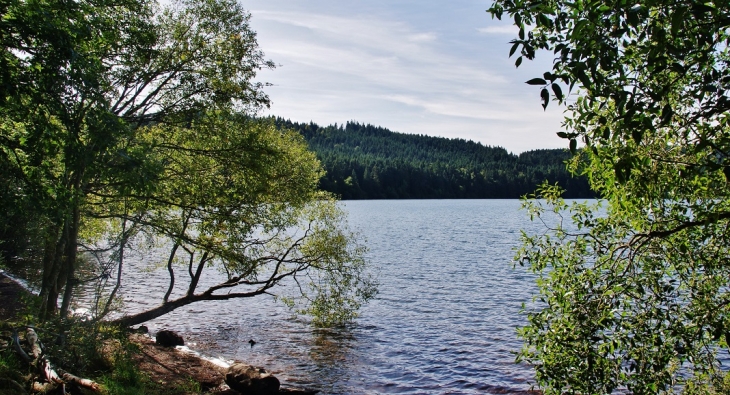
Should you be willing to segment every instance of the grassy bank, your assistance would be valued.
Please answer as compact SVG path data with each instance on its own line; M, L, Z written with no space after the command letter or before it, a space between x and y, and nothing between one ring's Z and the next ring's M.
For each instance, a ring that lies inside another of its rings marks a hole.
M111 395L136 395L141 394L160 395L223 394L228 392L223 385L223 372L221 368L190 354L183 353L173 348L167 348L155 345L148 337L116 328L79 321L35 323L31 312L36 298L13 280L0 273L0 329L2 336L0 347L0 395L32 393L33 382L37 375L34 368L22 361L13 348L9 339L14 330L19 331L22 340L24 329L27 325L33 325L41 338L47 345L45 351L52 362L73 374L96 381L101 385L100 393ZM66 387L69 394L85 394L94 392L84 389Z

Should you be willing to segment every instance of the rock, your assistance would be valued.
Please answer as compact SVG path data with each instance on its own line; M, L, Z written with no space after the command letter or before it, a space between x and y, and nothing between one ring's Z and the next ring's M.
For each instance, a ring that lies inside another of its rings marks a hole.
M232 389L244 395L273 395L279 393L280 384L279 380L264 369L240 363L236 363L229 367L225 377L226 384Z
M136 333L145 334L149 333L149 330L147 326L143 325L142 325L135 329L131 329L132 333Z
M167 347L181 346L184 345L184 341L182 337L178 334L172 331L168 330L162 330L157 332L156 339L156 344Z

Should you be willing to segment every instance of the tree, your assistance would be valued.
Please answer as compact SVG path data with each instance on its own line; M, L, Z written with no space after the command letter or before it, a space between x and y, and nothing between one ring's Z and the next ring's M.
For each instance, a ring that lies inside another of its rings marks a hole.
M528 312L529 324L519 332L526 342L518 358L535 366L537 383L548 393L609 393L621 387L638 394L680 391L691 393L728 392L717 357L727 353L730 340L730 275L728 233L730 202L728 198L730 139L728 120L730 6L725 2L683 1L653 1L640 3L625 1L528 1L497 0L489 10L493 17L511 16L520 33L512 43L510 55L519 52L516 65L544 50L554 54L552 69L526 83L539 86L543 108L549 104L550 98L567 105L566 130L557 134L569 140L571 151L578 152L578 139L585 144L571 164L573 170L588 175L592 186L605 200L605 209L580 204L566 205L555 187L544 186L535 196L547 199L526 202L532 216L544 220L551 230L544 235L524 235L518 259L539 275L538 307ZM576 92L577 99L570 100L565 92Z
M96 191L113 189L119 195L136 193L152 188L158 168L146 161L144 150L135 150L130 144L144 125L187 122L198 113L217 107L251 112L269 103L261 84L252 81L258 69L274 65L264 60L248 23L249 16L237 2L229 0L180 0L160 6L145 0L98 0L53 2L12 0L3 3L2 55L1 140L3 165L16 181L23 184L23 192L44 217L44 252L41 317L56 314L58 296L63 289L61 316L68 312L76 277L78 237L83 224L87 197Z
M26 207L34 208L28 217L41 217L38 222L44 243L41 316L55 313L57 300L62 288L66 288L63 309L67 309L74 278L80 210L88 179L94 176L94 166L127 128L110 113L104 95L110 87L106 71L111 67L108 62L141 38L147 30L144 18L151 14L147 4L134 1L58 2L28 1L9 1L3 3L2 56L3 65L1 110L2 120L2 160L14 187L23 192L11 191L7 195L20 195Z
M45 227L41 319L55 314L58 296L63 291L60 316L67 315L77 278L77 250L94 253L100 263L93 274L98 283L99 304L93 307L98 319L107 315L122 283L125 252L138 234L167 239L171 248L167 268L171 279L160 307L116 321L130 326L151 319L192 302L259 296L285 284L297 286L301 294L281 298L312 316L316 325L335 325L352 319L360 305L375 294L375 285L365 267L364 249L344 225L344 215L330 195L316 191L322 168L299 134L277 130L272 123L255 121L249 117L269 102L260 84L252 81L258 68L274 66L265 60L248 25L249 16L235 0L182 0L160 7L132 0L125 2L99 0L55 3L14 1L7 8L8 29L3 32L4 60L11 68L2 85L9 88L2 111L2 169L10 169L0 197L3 204L38 203ZM205 270L212 265L225 272L228 280L197 292ZM175 270L182 260L189 274L181 296L176 288L182 283ZM105 247L98 247L101 235L110 240Z
M298 311L312 314L316 325L335 325L351 320L362 303L374 295L375 285L365 266L364 251L344 225L344 215L330 196L317 190L318 181L322 174L319 162L298 133L276 129L272 122L258 121L224 112L210 112L186 126L157 125L148 127L139 136L139 144L148 147L150 156L163 167L157 186L146 193L122 196L122 202L112 203L120 197L116 194L97 194L99 208L122 207L123 212L107 214L133 224L142 232L166 239L170 250L166 265L169 275L168 289L158 307L116 321L126 326L136 325L194 302L252 297L275 292L282 285L298 285L300 294L284 299L299 306ZM226 280L197 291L206 271L217 270L226 274ZM175 271L182 268L186 273L181 276Z

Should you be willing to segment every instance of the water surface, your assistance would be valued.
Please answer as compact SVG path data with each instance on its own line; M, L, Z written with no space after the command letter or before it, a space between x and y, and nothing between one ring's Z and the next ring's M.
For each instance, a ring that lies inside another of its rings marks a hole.
M326 394L448 394L518 393L529 389L532 374L528 367L514 364L514 352L521 347L514 330L525 323L525 317L519 314L521 304L529 301L535 290L532 277L522 268L513 269L512 259L521 229L539 230L541 225L530 223L525 212L519 210L520 202L515 200L400 200L396 201L352 201L341 203L349 213L350 226L364 237L369 248L368 258L378 275L380 293L362 312L356 323L347 328L335 330L316 330L269 297L194 304L147 323L151 330L170 328L180 332L205 354L238 360L265 367L289 384L314 386ZM164 291L165 270L141 271L140 267L154 259L161 261L163 256L154 257L154 253L128 259L129 266L122 291L128 311L137 311L157 305ZM251 338L257 342L253 349L248 342Z

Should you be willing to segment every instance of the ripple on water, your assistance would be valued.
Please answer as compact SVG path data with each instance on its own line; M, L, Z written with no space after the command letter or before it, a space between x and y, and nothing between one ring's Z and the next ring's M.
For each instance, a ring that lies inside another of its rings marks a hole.
M527 393L532 375L527 366L514 364L514 353L520 346L514 329L525 322L519 311L522 302L528 302L534 289L532 276L519 268L512 270L512 248L518 243L519 229L532 226L518 209L519 201L379 201L347 202L343 205L350 214L350 225L368 240L368 257L379 273L380 293L364 310L354 325L336 330L316 330L268 297L193 305L152 321L148 325L153 332L165 327L180 330L204 353L263 366L278 375L285 383L320 387L323 394L440 394ZM146 255L128 259L131 268L122 292L129 312L139 311L158 304L164 291L165 271L141 272L140 267L151 258ZM204 280L211 283L219 279L210 277ZM251 338L257 342L253 348L248 342ZM160 249L160 261L166 254Z

